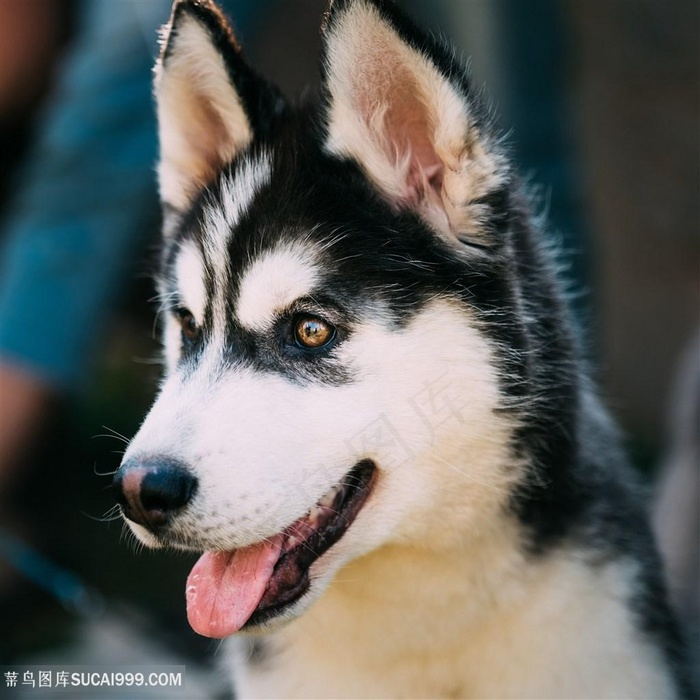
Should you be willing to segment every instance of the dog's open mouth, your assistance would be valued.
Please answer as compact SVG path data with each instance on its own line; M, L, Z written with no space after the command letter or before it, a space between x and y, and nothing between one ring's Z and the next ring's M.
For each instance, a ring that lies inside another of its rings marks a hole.
M214 638L224 638L243 628L260 624L274 617L305 594L309 586L309 567L340 539L359 513L371 491L375 480L376 468L372 460L362 460L346 476L341 483L332 489L303 517L296 521L281 533L260 543L228 552L205 552L193 568L188 578L186 592L188 619L193 629L201 635Z

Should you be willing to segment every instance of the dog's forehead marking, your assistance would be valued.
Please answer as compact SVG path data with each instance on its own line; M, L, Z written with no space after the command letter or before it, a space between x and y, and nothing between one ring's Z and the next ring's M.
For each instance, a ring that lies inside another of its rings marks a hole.
M313 249L300 245L286 245L267 252L252 262L242 275L235 309L237 318L242 325L252 330L261 330L268 327L277 313L285 308L295 300L312 292L319 278Z
M228 247L233 231L261 188L270 182L272 171L272 166L269 154L263 154L256 159L244 158L235 171L222 177L219 196L204 208L203 223L203 248L208 262L216 278L225 282L227 277L228 263Z
M175 272L177 287L182 304L191 312L198 323L202 323L206 305L206 293L204 275L204 265L200 251L194 241L188 240L183 243L178 252L175 264Z

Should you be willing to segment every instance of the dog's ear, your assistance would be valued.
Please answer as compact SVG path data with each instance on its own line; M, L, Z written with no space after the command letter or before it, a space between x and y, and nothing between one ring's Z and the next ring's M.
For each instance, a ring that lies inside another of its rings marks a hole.
M327 149L333 153L356 160L387 201L397 209L411 209L451 241L464 240L487 246L489 241L490 204L507 179L507 162L468 81L466 72L451 50L415 27L388 0L332 0L323 22L323 88L326 100Z
M161 54L155 69L155 93L157 106L160 149L159 177L161 197L167 214L186 210L200 190L213 180L218 170L250 145L255 138L263 137L286 107L278 90L258 77L243 60L240 49L226 20L216 6L208 0L176 0L169 23L162 29Z

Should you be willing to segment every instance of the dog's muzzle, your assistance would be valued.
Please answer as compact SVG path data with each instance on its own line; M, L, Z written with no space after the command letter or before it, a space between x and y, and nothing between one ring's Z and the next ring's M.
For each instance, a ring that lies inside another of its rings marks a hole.
M147 460L134 458L126 461L115 474L112 486L113 494L126 518L153 531L159 530L171 520L174 514L188 504L196 492L197 481L180 462L166 458L152 458Z

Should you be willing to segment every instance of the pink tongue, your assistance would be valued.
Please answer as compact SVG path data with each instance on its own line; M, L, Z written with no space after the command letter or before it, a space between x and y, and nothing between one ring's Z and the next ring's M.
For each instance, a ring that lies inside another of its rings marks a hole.
M207 552L202 555L188 576L186 591L187 611L189 623L196 632L204 636L215 638L223 638L237 632L251 616L261 599L281 553L282 534L270 540L231 552Z

